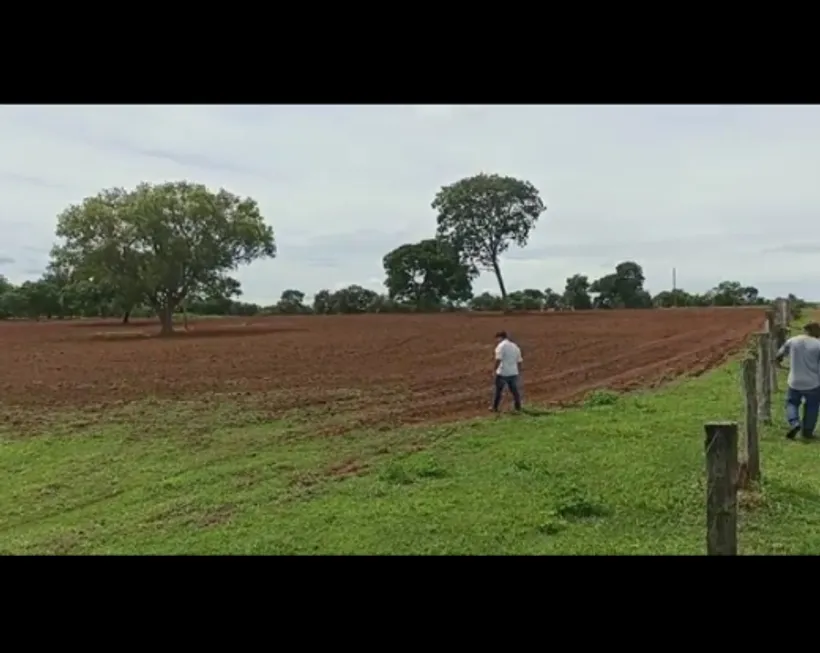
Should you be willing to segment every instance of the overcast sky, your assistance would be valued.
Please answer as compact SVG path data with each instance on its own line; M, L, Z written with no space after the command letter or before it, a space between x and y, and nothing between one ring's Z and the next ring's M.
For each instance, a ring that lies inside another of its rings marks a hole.
M357 283L383 292L382 255L399 244L433 235L436 215L429 205L441 186L481 171L529 179L540 191L547 207L526 249L511 249L501 262L509 289L528 287L563 289L566 277L579 272L596 278L622 260L632 258L644 266L649 290L656 292L671 285L671 269L676 266L679 287L702 292L724 278L755 285L767 296L790 292L820 300L820 108L813 106L433 106L2 106L0 110L0 272L15 282L38 277L47 261L57 213L106 187L187 179L255 198L276 234L279 257L243 268L239 273L247 300L272 304L286 287L307 292ZM476 292L497 289L492 275L484 274L475 285Z

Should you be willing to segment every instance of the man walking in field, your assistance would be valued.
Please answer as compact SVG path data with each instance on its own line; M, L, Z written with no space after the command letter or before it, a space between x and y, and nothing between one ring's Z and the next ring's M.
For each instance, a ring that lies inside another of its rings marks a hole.
M776 361L779 365L785 356L789 355L790 367L785 410L789 428L786 435L787 439L794 439L800 431L805 439L813 439L820 409L820 324L812 322L804 326L805 333L788 339L776 354ZM800 413L801 402L803 406L803 416L801 422Z
M493 403L491 408L492 412L498 412L501 399L505 387L509 388L514 400L515 411L521 411L521 398L519 388L519 379L520 367L523 362L520 348L509 339L505 331L496 332L497 345L494 354L494 370L495 386Z

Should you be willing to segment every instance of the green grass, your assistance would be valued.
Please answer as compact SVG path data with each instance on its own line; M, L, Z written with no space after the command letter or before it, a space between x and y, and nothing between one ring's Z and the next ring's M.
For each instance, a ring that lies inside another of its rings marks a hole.
M581 409L494 418L435 428L363 432L333 438L311 435L309 421L261 422L231 418L229 409L193 420L190 408L146 404L131 420L113 423L97 421L26 436L0 431L0 554L323 554L703 554L705 547L704 421L739 418L742 404L737 362L700 377L683 381L651 394L621 396L599 391ZM760 493L741 497L740 553L815 553L820 550L820 447L785 441L781 434L781 399L777 397L774 415L777 424L764 432L761 447L764 481Z

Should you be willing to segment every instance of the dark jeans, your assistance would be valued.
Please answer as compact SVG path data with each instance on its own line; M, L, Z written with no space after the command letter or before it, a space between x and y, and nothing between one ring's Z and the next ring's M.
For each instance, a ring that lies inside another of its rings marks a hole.
M812 435L818 420L818 413L820 410L820 387L807 391L796 390L790 387L787 392L785 408L787 421L791 427L801 426L803 434ZM803 405L803 418L801 423L800 414L800 410L801 402Z
M508 376L495 375L495 387L493 403L493 410L498 410L505 386L509 388L514 400L515 410L521 410L521 398L518 386L518 375Z

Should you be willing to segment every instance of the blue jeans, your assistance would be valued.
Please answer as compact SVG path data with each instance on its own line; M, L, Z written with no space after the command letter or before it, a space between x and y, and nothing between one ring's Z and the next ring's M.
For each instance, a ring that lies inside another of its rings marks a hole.
M521 398L518 386L518 375L508 376L495 375L495 387L493 403L493 410L498 410L505 386L509 388L514 400L515 410L521 410Z
M812 435L818 420L818 414L820 410L820 387L811 390L805 391L796 390L790 387L787 392L785 410L786 408L786 417L790 426L794 427L801 426L803 434ZM802 423L800 417L800 409L801 403L804 405Z

